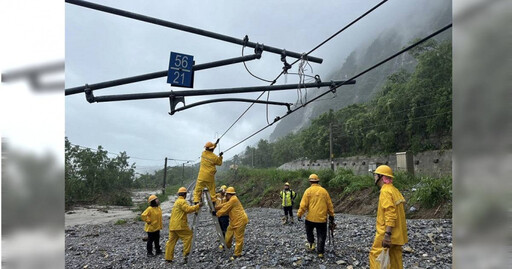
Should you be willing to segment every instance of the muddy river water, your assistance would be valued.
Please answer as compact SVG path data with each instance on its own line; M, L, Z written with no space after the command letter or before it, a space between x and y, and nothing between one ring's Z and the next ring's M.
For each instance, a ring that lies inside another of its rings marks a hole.
M90 206L76 207L71 210L65 212L65 228L76 225L93 224L99 224L111 222L115 222L121 219L134 219L141 213L139 212L133 211L133 207L123 206L104 206L92 205ZM133 192L132 197L133 204L137 204L146 200L148 196L161 190L143 190ZM163 217L169 217L172 206L175 200L175 195L171 194L168 200L162 203L161 206Z

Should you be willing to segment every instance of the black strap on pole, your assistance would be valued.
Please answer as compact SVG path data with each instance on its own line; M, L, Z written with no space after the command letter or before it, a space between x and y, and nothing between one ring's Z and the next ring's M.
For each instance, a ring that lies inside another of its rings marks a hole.
M158 25L183 31L208 37L228 42L253 48L261 47L263 51L274 53L280 55L282 53L283 49L273 47L248 41L246 42L242 39L232 37L196 28L163 20L127 11L118 9L85 1L77 0L66 0L66 2L72 4L109 13ZM296 52L286 51L286 55L294 58L301 59L302 54ZM306 60L317 63L322 63L323 59L307 55Z

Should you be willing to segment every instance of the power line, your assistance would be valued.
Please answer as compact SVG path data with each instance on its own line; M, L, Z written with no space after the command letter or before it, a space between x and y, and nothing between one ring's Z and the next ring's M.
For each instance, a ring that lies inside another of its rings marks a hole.
M305 54L297 60L290 65L289 66L290 68L297 62L301 59L309 58L307 56L315 50L348 28L354 24L358 21L372 12L386 2L388 0L384 0L360 16L344 27L330 37L325 40L307 53ZM223 137L250 109L254 104L253 102L234 122L223 134L219 139ZM283 70L271 83L271 85L275 84L275 83L280 76L285 73L285 69L283 69ZM256 100L259 100L264 93L264 90L258 97Z
M446 26L442 28L422 39L403 49L383 60L369 68L363 71L349 79L346 81L351 81L363 75L385 63L411 49L426 41L431 38L452 27L452 22ZM273 122L269 124L252 134L248 137L237 143L224 151L224 153L228 151L250 138L264 130L280 120L291 114L310 103L329 93L345 84L345 82L330 88L329 90L317 96L309 101L298 107L292 110L286 114L281 117L277 117Z
M318 45L314 48L305 54L303 55L307 57L310 53L311 53L323 45L342 32L354 24L361 19L375 10L383 4L389 0L383 0L375 6L357 18L353 21L325 40ZM276 80L285 73L284 70L276 77L275 81ZM292 66L303 58L301 57L300 59L296 59L291 65Z
M253 74L248 68L244 60L243 64L246 70L249 74L255 78L265 82L272 83L272 84L276 82L274 81L267 80ZM244 55L244 51L245 45L243 45L242 48L242 58Z

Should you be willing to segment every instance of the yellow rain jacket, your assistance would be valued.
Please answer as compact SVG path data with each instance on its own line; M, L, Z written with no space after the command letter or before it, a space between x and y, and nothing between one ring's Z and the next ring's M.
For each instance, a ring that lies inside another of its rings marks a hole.
M223 204L227 202L227 200L225 199L227 199L225 195L223 196L219 193L217 193L216 196L215 210L219 210L222 206Z
M219 209L216 214L218 218L219 217L224 215L229 214L229 225L233 228L237 228L246 225L249 221L249 220L243 207L237 196L233 195L230 200L223 204L222 208Z
M216 171L216 167L214 166L218 166L222 165L223 156L218 156L212 152L204 150L201 156L201 159L200 168L198 176L198 181L213 182L214 182L214 178Z
M144 231L147 232L153 232L158 231L162 229L162 212L160 207L153 207L149 206L141 215L141 219L146 222L145 223Z
M318 184L313 184L304 192L297 215L301 217L308 211L306 218L306 220L313 222L319 223L323 223L327 222L327 214L334 217L334 211L332 201L327 191L322 187Z
M178 196L178 198L175 202L173 206L171 214L169 227L169 231L189 230L187 214L192 213L199 210L199 204L192 206L190 206L183 196Z
M295 199L296 195L296 194L294 191L290 190L283 190L280 192L280 196L282 201L282 206L285 207L292 206L293 200Z
M376 225L376 237L384 237L385 229L386 225L392 227L391 243L394 245L403 245L408 242L406 222L404 207L405 199L396 187L391 184L385 184L381 187L377 212Z

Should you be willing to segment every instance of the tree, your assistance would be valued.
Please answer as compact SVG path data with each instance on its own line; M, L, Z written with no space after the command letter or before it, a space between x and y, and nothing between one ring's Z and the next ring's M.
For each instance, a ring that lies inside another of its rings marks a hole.
M130 165L128 161L129 159L126 152L122 152L112 159L107 156L108 152L104 150L102 146L98 146L97 150L93 150L88 148L81 148L73 144L65 137L65 180L66 204L71 205L78 202L123 205L131 204L131 200L129 190L134 180L135 164Z

